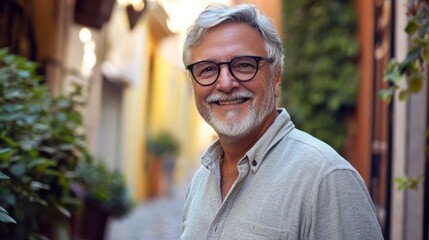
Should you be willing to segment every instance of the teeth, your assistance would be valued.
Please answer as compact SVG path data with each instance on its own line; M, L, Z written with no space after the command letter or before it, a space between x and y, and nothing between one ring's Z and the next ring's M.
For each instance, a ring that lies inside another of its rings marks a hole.
M241 103L245 101L244 99L236 99L238 100L224 101L219 101L219 105L222 105L235 104Z

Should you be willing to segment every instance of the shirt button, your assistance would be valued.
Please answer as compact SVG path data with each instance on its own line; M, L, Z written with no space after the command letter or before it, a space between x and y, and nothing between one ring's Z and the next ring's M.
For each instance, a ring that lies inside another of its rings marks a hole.
M257 165L257 161L255 160L253 160L252 163L253 166L256 166Z

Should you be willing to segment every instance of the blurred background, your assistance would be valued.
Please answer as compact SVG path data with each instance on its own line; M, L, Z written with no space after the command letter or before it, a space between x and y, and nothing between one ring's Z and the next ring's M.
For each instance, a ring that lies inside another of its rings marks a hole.
M255 4L272 19L284 42L286 61L279 106L287 108L296 126L329 143L360 172L370 192L385 239L429 239L429 220L428 145L428 94L427 87L429 52L429 16L428 1L384 0L338 0L334 1L294 0L233 0L227 1L185 0L0 0L0 7L0 132L0 239L139 239L179 239L181 229L181 213L187 185L200 163L199 158L210 142L216 139L216 134L200 117L195 107L190 79L181 60L182 46L187 29L200 12L210 3L219 2L229 5L244 3Z

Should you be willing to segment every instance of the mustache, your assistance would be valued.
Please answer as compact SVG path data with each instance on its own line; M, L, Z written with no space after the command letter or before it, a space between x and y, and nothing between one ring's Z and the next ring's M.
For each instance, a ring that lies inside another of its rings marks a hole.
M254 96L254 95L251 91L243 90L239 90L228 93L221 92L210 94L211 95L207 96L206 101L210 103L212 102L225 101L229 101L246 98L252 99Z

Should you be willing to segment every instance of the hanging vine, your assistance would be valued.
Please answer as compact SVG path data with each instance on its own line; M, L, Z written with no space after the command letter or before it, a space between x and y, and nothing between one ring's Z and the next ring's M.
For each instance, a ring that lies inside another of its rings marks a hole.
M388 88L380 90L380 95L382 99L389 103L397 90L399 93L399 99L403 101L407 100L410 94L417 93L422 89L424 79L427 78L429 58L429 12L428 1L415 1L408 9L407 16L409 16L405 31L410 38L410 43L406 57L403 61L397 61L396 59L392 59L386 69L384 79L388 84ZM406 86L401 86L401 79L405 77Z
M399 92L398 96L400 101L407 101L410 94L419 93L423 86L423 82L427 79L428 75L429 57L429 1L420 1L416 0L413 4L409 6L407 13L408 21L404 30L409 37L409 44L406 57L402 62L392 58L385 71L384 81L388 83L388 87L380 91L380 96L385 102L390 103L395 93ZM409 189L416 190L420 184L424 182L424 176L413 177L405 176L395 178L398 190ZM428 155L429 144L429 128L426 133L426 155ZM405 79L405 86L402 85L402 79Z

